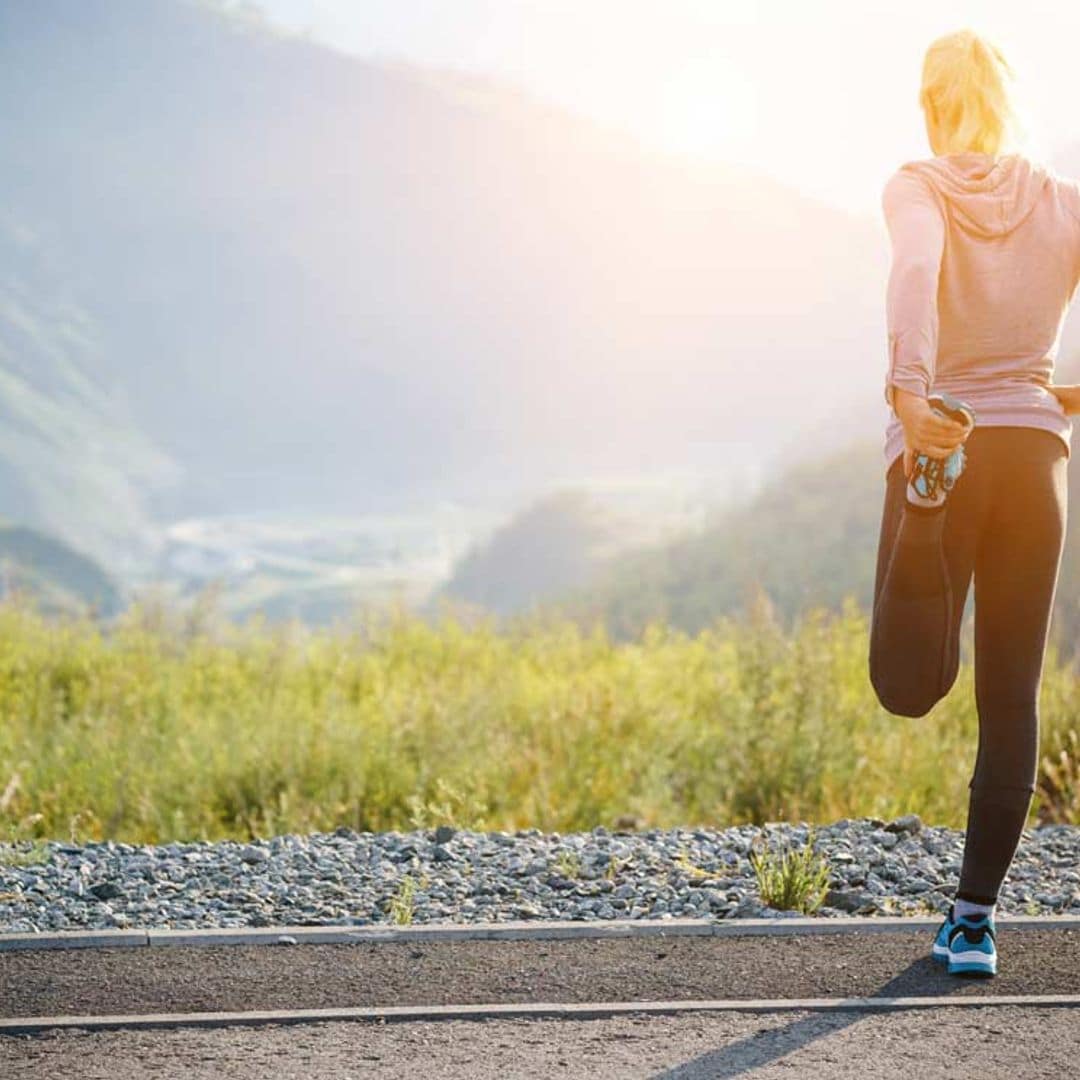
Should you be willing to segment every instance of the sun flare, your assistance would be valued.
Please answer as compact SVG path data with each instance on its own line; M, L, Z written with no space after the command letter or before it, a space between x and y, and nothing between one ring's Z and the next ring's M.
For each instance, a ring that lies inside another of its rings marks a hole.
M758 127L758 111L755 85L725 56L706 56L693 59L682 65L665 80L654 100L648 124L657 140L672 151L704 156L732 158L754 140Z

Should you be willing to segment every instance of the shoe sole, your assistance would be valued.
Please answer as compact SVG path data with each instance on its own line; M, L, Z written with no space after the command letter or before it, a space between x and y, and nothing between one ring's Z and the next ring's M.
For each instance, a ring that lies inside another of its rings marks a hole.
M928 404L942 415L970 428L974 428L976 421L975 411L969 406L946 395L932 394L927 397Z
M968 951L964 953L954 954L946 947L935 943L932 948L931 958L935 962L946 967L948 974L972 977L991 977L996 975L996 956L988 958L985 953Z
M976 962L955 964L950 962L947 969L949 975L980 978L992 977L996 975L996 966Z

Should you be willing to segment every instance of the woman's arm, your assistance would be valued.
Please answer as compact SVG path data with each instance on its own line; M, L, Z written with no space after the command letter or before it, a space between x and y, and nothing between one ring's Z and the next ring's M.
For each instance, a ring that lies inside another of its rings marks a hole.
M937 291L945 237L945 218L929 185L919 175L900 169L887 181L882 196L882 206L890 236L892 259L886 295L886 313L889 347L889 365L884 396L903 426L905 446L903 466L905 475L910 475L912 458L916 450L938 458L947 457L970 433L965 426L937 415L925 401L934 377L938 339Z
M886 293L886 316L889 350L889 360L885 391L886 401L893 405L893 388L898 388L925 398L933 381L938 341L937 294L941 260L945 241L945 221L943 211L928 183L914 172L901 168L889 178L883 190L881 202L890 238L892 257Z

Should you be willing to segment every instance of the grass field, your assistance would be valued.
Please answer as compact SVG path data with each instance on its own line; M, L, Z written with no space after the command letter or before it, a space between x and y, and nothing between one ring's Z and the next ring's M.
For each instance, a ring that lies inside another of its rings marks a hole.
M474 828L555 830L834 819L915 811L932 823L962 826L978 734L970 667L965 663L953 692L924 719L898 718L883 712L867 680L867 617L850 601L840 615L810 612L789 632L781 631L763 606L738 619L721 619L693 638L654 623L634 644L613 644L603 631L540 615L502 628L449 615L429 624L400 610L361 616L328 630L221 620L209 606L181 615L153 606L134 606L107 630L87 620L48 621L20 602L0 606L0 838L112 839L136 842L254 837L348 826L358 830L403 829L445 823ZM1032 819L1077 821L1078 676L1049 651L1041 697L1043 764Z

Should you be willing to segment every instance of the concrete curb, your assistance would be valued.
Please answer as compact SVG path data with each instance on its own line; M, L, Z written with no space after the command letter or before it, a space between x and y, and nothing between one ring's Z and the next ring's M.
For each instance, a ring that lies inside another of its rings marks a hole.
M24 950L186 946L340 944L497 940L552 940L630 938L662 936L720 936L924 932L940 926L941 917L882 917L702 919L669 919L542 921L513 921L472 924L443 922L409 926L377 925L354 927L286 926L267 928L246 928L103 930L0 934L0 951ZM1080 916L1002 916L996 920L998 930L1080 930Z
M340 1008L274 1011L171 1013L139 1015L31 1017L0 1020L0 1036L37 1034L52 1029L83 1030L216 1028L231 1026L257 1026L341 1021L404 1022L452 1020L476 1021L515 1018L575 1020L611 1018L627 1014L674 1015L697 1012L882 1011L901 1009L956 1008L978 1008L1008 1006L1073 1008L1080 1006L1080 995L976 995L944 996L787 999L745 999L604 1003L521 1003L444 1006L392 1006L369 1008Z

